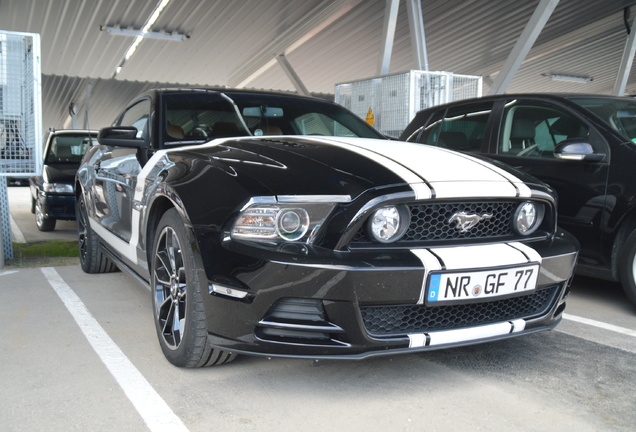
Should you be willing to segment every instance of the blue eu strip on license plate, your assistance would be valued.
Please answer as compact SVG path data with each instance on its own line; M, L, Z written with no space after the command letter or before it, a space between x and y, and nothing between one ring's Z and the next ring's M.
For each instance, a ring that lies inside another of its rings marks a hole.
M531 265L500 269L494 269L477 271L440 273L434 273L430 275L427 290L427 303L444 302L459 302L487 298L506 296L529 291L536 289L539 267L536 263Z

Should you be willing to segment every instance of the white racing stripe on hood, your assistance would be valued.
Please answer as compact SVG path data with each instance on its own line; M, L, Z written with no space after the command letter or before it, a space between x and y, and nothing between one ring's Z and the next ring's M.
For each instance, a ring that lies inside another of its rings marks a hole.
M401 178L413 188L417 200L428 199L432 197L432 191L425 183L422 177L414 170L392 157L385 156L391 152L391 147L387 144L390 140L380 140L355 138L351 139L338 137L316 137L312 136L307 138L325 144L336 146L355 153L374 161L388 169ZM379 151L376 149L368 149L367 142L375 142L384 143L384 148Z
M519 179L504 170L473 157L459 153L422 144L385 140L341 137L319 138L311 137L317 141L339 146L366 156L370 153L378 155L370 158L393 170L394 164L388 165L382 161L390 160L399 165L402 169L394 172L410 184L414 183L409 176L402 176L402 170L407 169L434 188L436 198L471 197L507 197L530 196L530 189Z
M489 168L498 173L512 183L518 188L520 197L530 197L532 193L530 188L527 185L527 184L509 172L495 165L486 162L482 160L472 156L462 153L462 156L479 164L488 165Z

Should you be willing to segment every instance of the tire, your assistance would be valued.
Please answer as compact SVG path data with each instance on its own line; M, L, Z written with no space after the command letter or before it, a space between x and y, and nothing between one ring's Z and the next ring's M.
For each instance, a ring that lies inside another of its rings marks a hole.
M36 205L35 202L36 202L34 198L32 196L31 201L31 213L34 214L35 214L35 209Z
M56 219L48 218L45 215L43 211L42 206L39 200L36 200L34 207L35 219L36 225L39 230L44 232L53 231L55 228L56 223Z
M619 273L622 286L625 293L631 302L636 305L636 229L626 239L619 256Z
M78 243L81 266L84 272L93 274L96 273L104 273L113 272L118 269L107 256L102 251L96 235L92 230L88 221L88 217L83 195L80 195L76 205L76 216L78 228Z
M206 317L200 289L201 285L195 265L194 257L183 221L175 209L170 209L162 217L155 231L150 267L151 273L150 278L155 326L162 351L169 362L178 367L200 367L220 365L232 361L237 355L213 347L210 342Z

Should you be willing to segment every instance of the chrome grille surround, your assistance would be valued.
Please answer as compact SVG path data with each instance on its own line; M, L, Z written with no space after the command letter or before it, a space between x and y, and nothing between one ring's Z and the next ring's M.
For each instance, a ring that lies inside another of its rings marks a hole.
M399 246L407 246L415 244L420 244L447 242L455 243L463 240L482 241L523 240L528 238L515 234L512 223L514 213L519 204L528 200L484 201L439 201L408 203L411 214L410 226L403 237L394 245ZM487 216L473 227L465 231L458 229L456 223L449 222L453 216L461 212L474 215ZM358 231L350 243L351 247L362 247L374 244L367 232L366 222ZM547 236L549 224L551 225L551 212L546 207L546 215L541 227L533 236Z

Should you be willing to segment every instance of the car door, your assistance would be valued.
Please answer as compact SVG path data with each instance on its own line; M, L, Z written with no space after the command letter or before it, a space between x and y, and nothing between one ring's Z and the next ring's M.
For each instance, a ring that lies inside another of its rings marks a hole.
M521 169L547 183L555 189L559 197L559 224L577 237L581 244L581 260L603 261L600 251L604 210L607 197L607 179L609 168L609 148L606 142L593 126L567 107L550 102L532 99L516 99L510 98L501 101L499 126L493 129L493 135L489 142L489 156L508 164ZM603 161L567 160L557 158L554 153L555 146L567 139L577 139L591 143L596 153L608 155Z
M137 176L141 170L136 149L113 147L105 147L96 170L95 191L93 195L98 197L102 204L96 206L95 212L100 225L124 241L129 242L131 238L131 225L133 197ZM149 126L148 122L151 104L149 99L143 99L130 106L120 117L114 126L133 126L138 129L137 138L143 138L149 143Z

